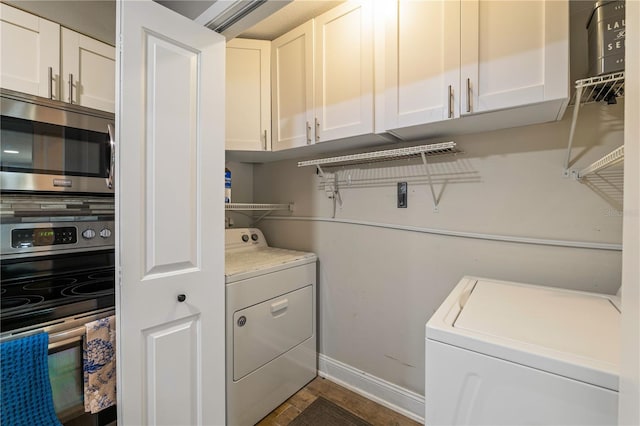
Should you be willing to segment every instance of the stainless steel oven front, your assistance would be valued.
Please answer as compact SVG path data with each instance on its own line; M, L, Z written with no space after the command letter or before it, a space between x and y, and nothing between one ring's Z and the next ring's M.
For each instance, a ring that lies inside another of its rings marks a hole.
M1 88L0 94L2 116L0 121L1 133L0 166L0 190L16 192L34 191L43 192L91 193L113 194L115 147L113 136L115 118L113 114L80 106L24 94Z
M43 331L49 333L49 373L56 413L61 421L67 426L108 424L116 418L115 406L94 414L85 413L84 407L83 342L86 324L115 314L115 235L113 209L113 197L102 197L75 198L67 196L37 194L25 195L3 194L3 204L14 213L2 215L0 226L0 309L0 339L4 341Z
M84 324L114 315L116 311L112 308L105 308L65 318L47 323L17 329L1 334L0 341L5 341L41 332L47 332L49 336L48 357L49 380L51 384L54 409L59 420L66 426L95 426L106 425L116 420L117 416L116 407L113 406L95 414L85 413L84 394L83 352L86 329Z

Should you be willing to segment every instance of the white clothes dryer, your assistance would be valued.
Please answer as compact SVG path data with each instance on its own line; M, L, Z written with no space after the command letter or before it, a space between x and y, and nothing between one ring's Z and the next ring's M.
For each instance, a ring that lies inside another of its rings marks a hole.
M615 296L464 276L426 325L425 421L427 425L613 425L617 424L620 332L620 299Z
M253 425L317 376L316 332L316 254L269 247L262 232L255 228L226 229L225 237L226 327L226 354L227 424L234 426Z

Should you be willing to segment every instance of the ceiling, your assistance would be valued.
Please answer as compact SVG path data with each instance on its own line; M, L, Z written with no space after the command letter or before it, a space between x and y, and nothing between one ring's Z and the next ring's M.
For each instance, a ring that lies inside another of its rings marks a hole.
M319 15L345 1L313 0L267 0L269 5L278 4L272 14L238 34L238 37L267 40L272 40L314 17ZM153 0L195 21L206 23L205 12L210 8L224 9L225 4L233 3L235 0ZM263 9L268 6L264 5L259 8Z
M336 6L344 1L313 0L295 0L249 29L241 33L239 37L246 38L272 40L305 22L315 17Z
M116 19L116 5L115 0L1 0L16 7L58 23L64 26L109 44L115 45ZM272 40L312 18L334 7L343 1L313 0L294 0L254 26L241 33L239 37ZM217 1L215 0L155 0L158 2L194 20ZM283 0L269 0L270 2Z

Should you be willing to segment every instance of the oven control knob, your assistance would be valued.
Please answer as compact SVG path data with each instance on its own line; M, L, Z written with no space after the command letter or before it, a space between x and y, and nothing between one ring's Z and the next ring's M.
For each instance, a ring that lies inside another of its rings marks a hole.
M259 238L258 234L254 234L256 233L252 234L251 233L251 237L252 241L257 241Z
M86 239L91 239L95 237L96 236L96 232L92 229L87 229L82 232L82 237Z
M111 237L112 233L110 229L105 228L100 231L100 237L105 238L105 239Z
M245 234L243 234L242 237L242 241L244 242L248 242L249 238L249 236Z

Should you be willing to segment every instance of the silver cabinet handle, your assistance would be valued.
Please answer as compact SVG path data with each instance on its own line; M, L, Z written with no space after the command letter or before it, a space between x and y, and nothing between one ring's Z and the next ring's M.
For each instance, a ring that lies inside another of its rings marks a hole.
M453 96L453 90L451 85L449 85L448 88L448 118L452 118L453 116L453 109L452 104L453 104L452 100Z
M466 112L471 112L471 96L472 96L470 80L468 77L466 81L467 91L467 105Z
M69 74L69 103L73 104L73 74Z
M264 133L264 151L267 151L267 131L265 128Z
M307 144L310 144L311 142L311 127L309 122L307 120L306 125L306 132Z
M49 99L53 99L53 71L52 67L48 67L48 97Z
M320 129L320 125L319 121L316 116L315 121L315 138L316 142L319 142L320 140L320 134L319 136Z
M108 124L109 143L110 149L110 158L109 173L106 179L106 184L109 189L113 189L113 186L115 174L115 159L116 147L114 133L115 135L115 130L112 124Z

